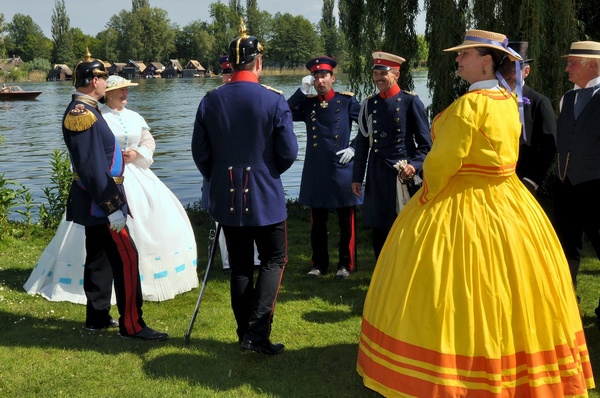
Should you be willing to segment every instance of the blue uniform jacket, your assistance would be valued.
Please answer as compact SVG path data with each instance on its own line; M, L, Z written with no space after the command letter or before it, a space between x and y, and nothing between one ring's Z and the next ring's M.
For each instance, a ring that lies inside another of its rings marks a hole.
M431 147L431 140L429 130L429 124L423 104L417 95L401 90L389 98L383 98L378 94L366 99L366 111L360 121L365 131L368 131L368 125L372 125L372 143L370 147L369 137L365 137L362 133L357 134L356 141L356 149L353 172L353 181L362 183L366 170L366 180L364 193L363 222L366 226L374 228L390 228L396 217L396 184L397 172L394 166L399 160L405 159L420 173L424 159Z
M299 88L288 100L294 121L304 121L306 126L306 152L303 168L299 198L301 204L314 208L335 208L353 206L362 204L362 198L353 194L351 189L353 160L343 165L339 163L340 155L336 155L337 152L348 147L350 143L352 121L357 121L360 109L360 105L353 94L332 92L333 98L323 102L327 104L326 108L322 106L317 95L306 96Z
M207 93L201 101L196 116L192 140L192 154L196 165L204 177L209 180L209 212L216 221L227 226L261 226L279 223L287 218L285 195L280 177L296 160L298 149L297 139L294 134L291 113L283 95L258 83L250 72L235 72L232 81Z
M74 95L63 116L62 132L65 143L69 152L72 166L78 177L72 182L67 203L67 220L86 226L104 224L109 224L107 216L117 211L127 214L128 209L122 184L117 184L114 177L122 177L124 169L123 155L114 135L101 115L97 107L97 102L88 96Z

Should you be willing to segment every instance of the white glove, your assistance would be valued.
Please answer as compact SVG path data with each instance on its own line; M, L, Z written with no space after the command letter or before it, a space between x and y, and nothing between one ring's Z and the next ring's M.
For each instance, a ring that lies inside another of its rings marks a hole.
M122 231L126 224L126 218L123 214L122 211L119 210L109 215L108 214L108 218L110 223L110 229L113 230L118 233Z
M302 78L302 83L300 89L305 95L307 95L310 88L313 86L314 82L314 77L311 75L309 75Z
M336 152L336 155L341 155L341 159L340 157L339 162L341 164L346 164L353 159L355 152L354 148L350 147L346 147L348 148Z

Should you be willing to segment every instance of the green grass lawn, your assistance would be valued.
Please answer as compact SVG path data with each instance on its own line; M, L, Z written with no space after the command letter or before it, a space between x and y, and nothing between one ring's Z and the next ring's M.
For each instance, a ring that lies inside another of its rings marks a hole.
M52 237L52 231L31 232L21 239L10 238L0 244L0 397L177 397L185 395L199 397L373 397L380 396L365 388L355 369L362 306L374 265L369 230L359 227L359 270L347 280L335 280L332 274L317 280L308 277L310 250L308 211L293 205L288 222L289 257L274 318L272 341L286 343L286 353L273 357L239 352L234 320L229 301L229 286L217 260L211 272L189 345L183 341L199 294L199 288L164 302L144 302L144 317L150 327L170 333L170 340L158 343L121 339L116 331L90 332L82 329L86 309L82 305L50 302L38 296L27 296L22 287L41 252ZM600 263L587 253L580 276L579 292L584 325L594 369L600 371L600 342L594 312L600 293ZM209 224L206 214L193 212L191 218L197 235L200 279L204 276ZM336 270L337 216L332 213L330 220L332 269ZM591 397L600 397L592 390ZM118 315L114 307L113 316Z

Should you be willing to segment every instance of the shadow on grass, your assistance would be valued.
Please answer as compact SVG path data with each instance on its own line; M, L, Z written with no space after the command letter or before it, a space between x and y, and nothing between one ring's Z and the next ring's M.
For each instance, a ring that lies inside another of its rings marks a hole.
M191 385L200 386L223 393L243 387L249 388L258 393L282 397L377 397L381 396L362 386L362 380L355 370L357 351L357 344L343 344L286 351L279 355L271 357L251 352L240 352L238 344L217 342L210 340L193 340L189 352L164 355L145 363L145 372L155 378L175 378L184 380Z

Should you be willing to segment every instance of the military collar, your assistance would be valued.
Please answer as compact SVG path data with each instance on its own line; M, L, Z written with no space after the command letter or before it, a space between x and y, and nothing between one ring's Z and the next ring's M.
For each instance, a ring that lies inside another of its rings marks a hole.
M73 100L78 102L82 102L96 108L100 107L99 106L99 102L93 98L88 95L79 93L74 93L72 98Z
M382 98L390 98L395 96L401 91L400 87L396 82L391 88L384 92L380 92L379 95Z
M320 95L317 95L318 100L321 102L328 101L334 98L335 96L335 91L332 89L330 89L324 96Z
M258 83L258 77L252 72L246 70L243 70L239 71L235 71L233 74L230 82L241 81L251 82Z

